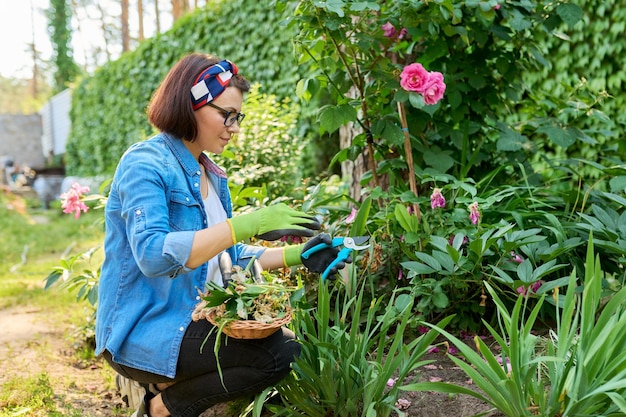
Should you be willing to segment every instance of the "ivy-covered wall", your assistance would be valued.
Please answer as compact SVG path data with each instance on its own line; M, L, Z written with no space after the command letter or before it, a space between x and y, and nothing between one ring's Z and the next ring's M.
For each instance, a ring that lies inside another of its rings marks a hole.
M582 11L581 19L573 26L561 25L554 30L556 37L545 34L542 41L547 59L546 66L537 71L526 75L527 82L534 86L535 91L541 90L563 100L568 106L556 105L553 100L542 100L544 107L565 123L580 114L590 116L582 118L580 127L589 132L594 132L593 139L589 138L572 143L567 149L542 149L535 158L540 159L547 155L559 158L578 158L591 161L612 161L617 164L626 157L626 144L622 139L626 130L626 115L623 110L626 105L626 96L623 91L626 84L626 73L624 66L626 51L623 39L626 26L626 4L620 0L571 0L567 3L579 5ZM584 102L576 97L588 97ZM593 168L587 173L592 176Z
M227 1L215 1L176 22L171 30L146 41L135 50L98 69L95 74L79 83L73 91L72 108L70 115L72 126L68 140L65 161L68 174L85 176L112 174L121 155L129 145L150 136L154 133L146 118L146 108L153 92L172 65L184 55L190 52L205 52L229 59L236 63L243 75L253 83L260 83L265 93L275 95L280 99L286 97L294 99L299 67L294 60L292 41L294 34L280 23L285 19L266 1L231 0Z

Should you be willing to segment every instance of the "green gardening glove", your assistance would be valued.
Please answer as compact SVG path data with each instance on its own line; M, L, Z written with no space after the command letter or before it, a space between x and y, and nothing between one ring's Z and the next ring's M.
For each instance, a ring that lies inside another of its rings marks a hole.
M291 266L303 264L310 272L323 273L333 261L335 261L340 251L338 248L332 246L332 237L325 233L320 233L304 244L286 246L283 253L283 259L285 266ZM338 262L334 267L329 270L329 279L332 279L338 271L344 268L347 263L352 263L352 258L349 256L345 262ZM301 255L309 249L321 244L327 247L314 253L308 259L302 259Z
M289 207L282 203L259 209L251 213L239 215L226 220L231 228L234 243L247 239L251 237L256 237L265 240L276 240L284 236L290 235L308 237L313 236L313 230L319 230L321 226L315 217L309 215Z

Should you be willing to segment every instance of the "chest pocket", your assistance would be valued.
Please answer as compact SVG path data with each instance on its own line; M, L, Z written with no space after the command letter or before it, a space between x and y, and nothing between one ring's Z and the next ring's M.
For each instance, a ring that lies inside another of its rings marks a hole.
M203 219L202 214L202 208L199 203L196 202L192 195L187 192L176 190L172 190L169 206L170 214L170 226L172 230L179 231L198 230L202 228Z

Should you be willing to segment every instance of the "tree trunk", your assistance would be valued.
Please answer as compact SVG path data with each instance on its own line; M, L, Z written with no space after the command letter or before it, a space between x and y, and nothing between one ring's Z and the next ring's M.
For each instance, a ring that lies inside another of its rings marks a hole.
M145 37L144 33L143 8L143 4L142 0L138 0L138 31L139 29L138 38L139 42L143 41Z
M100 15L100 23L103 37L104 45L104 51L106 58L106 62L108 62L112 59L110 51L109 43L108 39L110 38L106 23L105 16L105 12L100 2L96 2L96 6Z
M33 74L31 84L31 93L33 99L37 98L38 92L38 76L39 78L38 69L38 55L35 42L34 17L34 13L33 1L31 0L30 3L31 18L31 22L32 44L30 44L33 61Z
M355 161L347 160L341 164L342 178L348 182L350 197L359 202L363 200L361 195L362 189L360 181L365 172L368 170L368 161L367 148L364 148L364 152L359 155ZM361 128L353 123L348 124L340 127L339 133L340 139L340 147L343 149L350 147L354 138L362 132Z
M188 0L172 0L172 14L174 23L176 21L186 13L189 9L189 5Z
M154 0L155 20L155 26L156 34L162 33L161 32L160 19L160 15L159 4L158 0Z
M121 19L122 41L122 52L128 52L130 49L130 45L129 22L129 0L121 0Z

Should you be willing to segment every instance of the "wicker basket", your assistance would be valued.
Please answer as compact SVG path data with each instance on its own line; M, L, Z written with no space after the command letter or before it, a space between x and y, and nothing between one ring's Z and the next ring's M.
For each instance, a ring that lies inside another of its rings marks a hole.
M264 323L254 320L238 320L232 321L225 325L222 332L228 336L237 339L260 339L268 337L274 333L284 325L288 323L292 320L291 310L289 308L284 317L279 319L275 319L272 323ZM209 322L215 326L219 327L219 325L215 319L215 312L211 311L206 317Z

